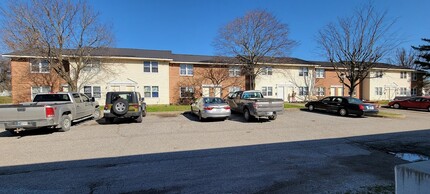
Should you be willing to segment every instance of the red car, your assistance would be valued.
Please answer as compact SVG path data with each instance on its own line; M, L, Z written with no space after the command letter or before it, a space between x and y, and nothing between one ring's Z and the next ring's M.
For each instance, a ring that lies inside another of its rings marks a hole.
M430 111L430 97L410 97L412 98L401 100L396 100L388 103L389 106L395 108L395 109L402 108L408 108L421 109L425 109L428 111Z

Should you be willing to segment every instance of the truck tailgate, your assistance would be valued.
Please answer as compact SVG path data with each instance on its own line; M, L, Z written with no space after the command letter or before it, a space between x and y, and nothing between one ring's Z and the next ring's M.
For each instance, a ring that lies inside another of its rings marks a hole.
M282 100L277 100L275 101L258 101L257 104L256 102L258 111L262 111L262 112L266 111L269 112L273 111L282 112L284 109L284 104Z
M27 104L9 105L1 105L0 108L0 122L5 121L20 121L33 120L37 120L46 119L45 110L45 106L43 105L37 105L33 103L25 103Z

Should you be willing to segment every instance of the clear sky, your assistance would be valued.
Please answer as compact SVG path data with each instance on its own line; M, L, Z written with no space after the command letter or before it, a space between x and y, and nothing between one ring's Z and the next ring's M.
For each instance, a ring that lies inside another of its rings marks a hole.
M368 2L367 0L88 0L94 9L100 12L103 21L111 22L116 39L116 47L164 50L171 50L175 53L182 54L215 55L215 52L211 44L219 28L238 17L242 16L247 12L254 9L263 9L274 14L282 22L288 25L291 32L290 38L299 42L299 46L292 49L290 56L308 60L324 60L317 47L316 40L317 32L330 22L335 22L338 17L346 16L356 7ZM393 28L399 36L403 42L401 46L409 49L411 45L417 45L422 44L421 38L430 38L430 0L374 0L374 4L379 11L387 11L389 19L397 19L397 23Z

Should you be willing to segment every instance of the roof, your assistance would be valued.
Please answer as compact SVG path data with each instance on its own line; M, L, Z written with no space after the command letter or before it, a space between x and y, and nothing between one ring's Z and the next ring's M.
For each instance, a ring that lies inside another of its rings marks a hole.
M373 68L391 69L398 69L413 70L413 69L406 67L390 64L384 63L376 63L374 67ZM314 63L321 66L322 67L332 67L332 66L331 62L317 61L313 61L313 63Z

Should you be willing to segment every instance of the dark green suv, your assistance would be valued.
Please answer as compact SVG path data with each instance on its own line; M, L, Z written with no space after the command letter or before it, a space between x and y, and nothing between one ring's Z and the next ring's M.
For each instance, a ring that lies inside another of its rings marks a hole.
M142 117L146 117L146 104L141 96L139 92L117 91L119 92L108 92L106 96L106 101L104 109L104 117L106 123L112 123L115 118L130 118L135 120L136 122L141 123L142 121Z

